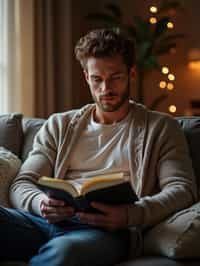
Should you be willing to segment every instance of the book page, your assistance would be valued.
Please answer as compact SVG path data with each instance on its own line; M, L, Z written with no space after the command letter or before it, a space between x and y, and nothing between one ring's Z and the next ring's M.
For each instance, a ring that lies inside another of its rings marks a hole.
M41 185L43 185L52 188L60 189L66 191L72 195L73 197L77 197L79 195L80 187L74 185L73 182L73 181L64 180L56 178L42 177L38 180L38 184Z
M124 182L127 182L128 178L123 172L119 172L121 173L116 173L103 175L92 177L91 179L87 179L83 184L80 193L83 195L90 191L93 191L102 188L109 187L115 185L120 184Z

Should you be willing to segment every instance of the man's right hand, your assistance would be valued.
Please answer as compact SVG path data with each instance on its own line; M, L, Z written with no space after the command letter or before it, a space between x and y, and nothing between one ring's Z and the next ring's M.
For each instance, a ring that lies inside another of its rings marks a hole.
M64 201L54 199L54 198L49 197L47 198L41 202L40 208L42 216L43 217L50 223L56 223L61 221L68 217L73 216L74 214L74 208L71 207L66 205Z

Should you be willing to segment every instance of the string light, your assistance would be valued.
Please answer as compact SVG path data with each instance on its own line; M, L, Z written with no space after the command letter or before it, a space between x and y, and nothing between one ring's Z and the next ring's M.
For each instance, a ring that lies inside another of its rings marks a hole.
M168 21L167 26L169 29L173 29L174 27L174 26L173 22L169 22Z
M169 68L165 66L163 66L162 69L162 73L164 74L168 74L169 72Z
M174 88L174 84L170 82L167 84L167 89L169 90L173 90Z
M168 74L168 78L170 81L174 81L175 79L175 75L173 74Z
M168 109L170 113L176 113L177 109L175 105L170 105Z
M159 86L161 89L162 89L166 88L167 84L166 81L160 81Z
M153 13L157 13L158 10L156 6L151 6L150 8L150 12Z
M157 18L155 17L150 17L149 22L152 24L156 24L157 22Z
M166 82L165 80L161 80L159 83L159 88L162 89L166 89L170 91L174 89L174 84L171 82L174 81L175 79L175 75L169 72L169 68L167 66L163 66L161 70L161 73L165 75L167 75L168 79L170 82ZM171 113L176 113L177 109L176 105L172 104L168 107L168 111ZM158 12L158 8L156 6L152 5L153 6L150 6L149 10L152 14L156 14ZM149 22L152 24L156 24L157 23L157 19L155 15L153 15L149 18ZM174 23L170 21L166 25L168 29L174 29ZM176 53L176 49L172 47L169 52L172 53Z

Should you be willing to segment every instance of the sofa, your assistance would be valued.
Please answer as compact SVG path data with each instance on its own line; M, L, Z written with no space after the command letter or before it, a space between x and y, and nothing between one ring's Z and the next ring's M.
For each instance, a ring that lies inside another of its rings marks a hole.
M200 204L198 202L186 209L181 211L152 228L145 233L144 236L143 255L133 259L129 258L117 266L200 266ZM0 147L3 147L10 152L23 163L32 147L33 139L36 133L45 121L44 119L34 118L24 118L20 113L12 113L10 114L0 115ZM197 181L197 188L199 191L200 185L200 117L178 117L177 119L186 137L188 144ZM0 204L7 206L10 204L8 198L5 201L5 197L8 197L8 187L15 174L12 173L12 176L6 179L10 179L6 185L5 183L5 176L0 178ZM0 261L0 266L23 266L27 265L26 262L6 261ZM3 201L1 198L2 194L4 196ZM12 167L11 162L9 167Z

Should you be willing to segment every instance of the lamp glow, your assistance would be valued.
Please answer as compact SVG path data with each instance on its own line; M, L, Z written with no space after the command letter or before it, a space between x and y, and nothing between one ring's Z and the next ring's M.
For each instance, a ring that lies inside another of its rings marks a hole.
M167 89L169 90L173 90L174 88L174 87L173 83L169 82L167 85Z
M189 68L193 70L198 70L199 72L200 68L200 49L198 48L194 48L190 49L190 50L188 54L188 60L189 60L188 64Z
M193 70L198 70L199 72L200 68L200 61L192 61L188 63L189 68Z
M175 105L170 105L168 109L170 113L175 113L177 109Z
M165 81L160 81L159 86L161 89L162 89L166 88L167 84Z
M169 68L165 66L163 67L162 68L162 73L164 74L168 74L169 72Z
M169 29L173 29L174 28L174 24L171 22L169 22L168 21L167 26Z
M152 24L156 24L157 22L157 18L155 17L150 17L149 22Z
M170 81L174 81L175 79L175 78L174 74L168 74L168 78Z
M151 6L150 8L150 12L153 13L157 13L158 10L156 6Z

